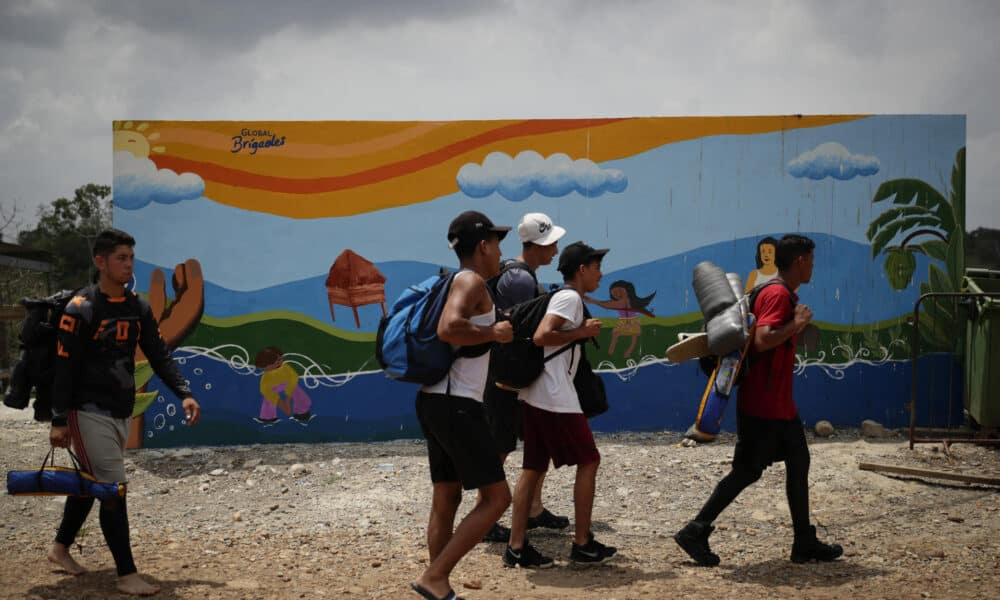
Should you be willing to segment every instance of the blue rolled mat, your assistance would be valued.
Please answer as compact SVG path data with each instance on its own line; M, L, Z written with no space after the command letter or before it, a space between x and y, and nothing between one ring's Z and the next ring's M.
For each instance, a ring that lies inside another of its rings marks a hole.
M53 451L49 450L41 468L37 469L11 471L7 473L7 490L10 495L26 496L30 495L41 496L90 496L100 500L124 496L126 487L124 483L98 481L91 475L80 469L77 459L69 452L75 466L71 467L54 466L52 457Z

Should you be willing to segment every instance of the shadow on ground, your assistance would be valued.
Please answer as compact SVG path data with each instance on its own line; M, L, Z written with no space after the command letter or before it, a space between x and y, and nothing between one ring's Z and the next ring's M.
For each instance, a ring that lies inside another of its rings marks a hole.
M26 590L26 597L65 600L94 600L118 597L125 598L130 597L118 592L115 586L117 575L111 568L89 572L80 576L73 576L66 574L64 578L52 585L37 585ZM178 595L186 588L197 586L206 586L214 588L226 588L226 584L215 581L188 579L169 580L143 575L145 580L161 587L161 591L154 597L167 600L191 597L190 594Z
M786 586L790 585L803 588L832 587L887 575L889 571L860 565L847 560L841 560L825 563L795 564L786 559L775 558L765 561L728 569L723 578L734 582L756 584L769 587ZM716 568L727 570L725 566Z

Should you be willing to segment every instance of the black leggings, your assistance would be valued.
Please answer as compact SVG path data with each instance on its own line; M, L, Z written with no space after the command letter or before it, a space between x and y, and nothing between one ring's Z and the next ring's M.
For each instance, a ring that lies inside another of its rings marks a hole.
M712 523L744 489L758 480L765 469L774 462L783 461L786 465L786 492L795 532L807 531L810 523L809 512L808 479L810 458L801 421L797 418L788 421L757 419L740 415L737 422L738 436L731 472L721 480L695 519L707 523Z
M116 563L117 575L122 576L137 572L133 559L130 543L129 527L125 495L118 498L102 500L99 514L99 520L104 537ZM71 496L66 499L63 517L55 541L69 548L73 544L95 501L94 497L83 497Z

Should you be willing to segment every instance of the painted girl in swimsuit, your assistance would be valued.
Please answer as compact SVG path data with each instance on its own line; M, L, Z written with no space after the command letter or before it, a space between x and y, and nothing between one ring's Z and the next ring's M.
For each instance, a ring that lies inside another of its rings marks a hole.
M642 298L637 296L634 285L629 281L619 280L612 283L609 290L611 299L607 301L601 301L585 296L584 301L618 312L618 318L612 331L612 338L608 351L609 355L614 353L619 337L623 336L633 338L624 354L625 359L630 357L635 349L641 332L640 314L650 317L656 316L646 308L655 296L656 292Z

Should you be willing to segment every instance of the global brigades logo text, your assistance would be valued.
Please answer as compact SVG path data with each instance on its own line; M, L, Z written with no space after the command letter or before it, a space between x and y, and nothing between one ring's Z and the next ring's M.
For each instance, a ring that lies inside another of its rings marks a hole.
M230 151L234 153L246 152L250 155L254 155L260 150L270 148L283 146L286 140L285 136L278 137L273 131L266 129L260 129L242 128L239 134L232 136L232 144Z

